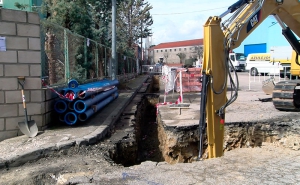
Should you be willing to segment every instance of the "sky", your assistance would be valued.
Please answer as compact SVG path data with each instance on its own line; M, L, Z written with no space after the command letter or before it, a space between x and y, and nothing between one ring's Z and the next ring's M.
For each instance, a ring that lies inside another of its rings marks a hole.
M150 44L155 45L166 42L170 42L203 38L203 25L210 16L218 16L225 12L228 8L238 0L187 0L147 0L152 7L151 14L154 22L152 26L153 35ZM244 44L253 44L263 42L268 42L268 51L271 46L289 45L288 43L281 34L281 29L278 24L271 26L272 22L276 22L275 18L269 17L259 26L262 28L257 29L243 42L241 46L236 49L236 52L243 52ZM266 36L266 29L270 30Z
M203 38L203 26L207 19L211 16L219 15L226 11L228 7L238 0L198 0L148 0L149 4L154 8L150 11L154 22L152 26L153 35L152 38L152 44L156 45L160 43L167 42L179 41L184 40L189 40Z

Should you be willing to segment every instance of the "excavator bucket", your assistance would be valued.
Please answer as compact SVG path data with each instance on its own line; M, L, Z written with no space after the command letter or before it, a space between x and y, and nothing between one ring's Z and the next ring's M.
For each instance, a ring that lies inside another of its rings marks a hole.
M270 77L272 78L266 80L262 82L262 89L264 93L268 95L272 94L275 86L274 79L274 77Z

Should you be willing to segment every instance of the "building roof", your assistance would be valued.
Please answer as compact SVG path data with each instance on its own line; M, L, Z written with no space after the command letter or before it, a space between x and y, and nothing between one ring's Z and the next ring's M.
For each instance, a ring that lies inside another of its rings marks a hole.
M190 46L203 45L203 39L195 39L193 40L189 40L181 41L171 42L161 43L151 48L149 48L154 50L154 49L171 48L179 47Z

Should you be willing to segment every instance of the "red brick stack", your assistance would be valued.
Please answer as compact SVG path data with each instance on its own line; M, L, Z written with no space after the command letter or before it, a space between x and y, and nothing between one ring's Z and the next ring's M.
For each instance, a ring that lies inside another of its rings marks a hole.
M176 87L176 91L179 92L180 92L180 71L182 71L182 92L200 92L202 87L202 84L199 79L200 79L201 75L201 68L178 68L177 70Z

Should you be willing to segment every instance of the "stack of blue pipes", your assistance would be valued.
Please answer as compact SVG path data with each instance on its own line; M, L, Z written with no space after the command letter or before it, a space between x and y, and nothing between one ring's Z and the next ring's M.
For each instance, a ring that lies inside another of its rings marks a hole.
M69 125L73 125L79 122L84 122L94 114L118 97L118 90L117 86L120 82L117 80L110 80L104 79L102 80L81 85L80 86L76 80L72 80L68 83L68 87L63 89L60 93L62 96L59 97L62 99L57 100L54 105L54 109L59 115L59 120Z

